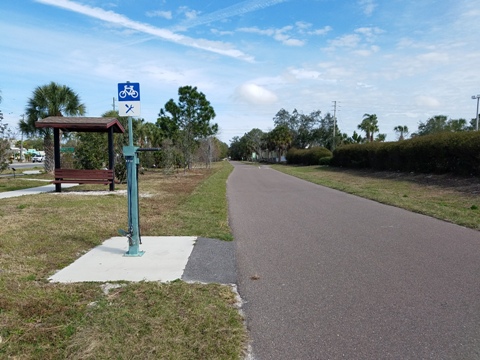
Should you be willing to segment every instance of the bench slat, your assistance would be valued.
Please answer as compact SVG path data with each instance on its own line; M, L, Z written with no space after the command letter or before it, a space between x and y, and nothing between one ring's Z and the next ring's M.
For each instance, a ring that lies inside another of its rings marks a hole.
M78 183L82 184L91 183L95 183L108 185L114 181L114 170L90 170L68 169L55 169L55 179L52 183L56 184L67 183Z
M55 180L50 183L54 184L69 183L88 184L102 184L107 185L111 183L111 182L109 179L108 181L99 179L95 179L91 180L87 179L75 179L77 180L72 179L68 180L62 180L64 179L60 180Z

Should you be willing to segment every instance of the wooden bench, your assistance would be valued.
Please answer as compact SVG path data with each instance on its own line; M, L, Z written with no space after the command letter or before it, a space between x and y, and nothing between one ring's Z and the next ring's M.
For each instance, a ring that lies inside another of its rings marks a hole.
M89 184L113 184L114 180L114 170L89 170L67 169L55 169L55 180L51 183L56 184L68 183Z

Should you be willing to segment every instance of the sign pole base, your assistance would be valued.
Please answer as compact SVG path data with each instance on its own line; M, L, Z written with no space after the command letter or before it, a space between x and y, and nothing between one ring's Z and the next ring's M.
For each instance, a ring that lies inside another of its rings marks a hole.
M135 253L128 251L122 256L127 257L140 257L144 255L145 251L139 251Z

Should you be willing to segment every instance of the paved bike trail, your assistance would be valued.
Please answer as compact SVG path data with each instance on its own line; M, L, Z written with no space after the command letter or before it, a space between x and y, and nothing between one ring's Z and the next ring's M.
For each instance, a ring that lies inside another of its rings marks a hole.
M235 168L228 180L229 215L236 243L237 272L239 291L243 299L247 325L252 341L253 357L258 360L281 359L480 359L480 233L476 231L316 185L281 173L269 168L233 163Z

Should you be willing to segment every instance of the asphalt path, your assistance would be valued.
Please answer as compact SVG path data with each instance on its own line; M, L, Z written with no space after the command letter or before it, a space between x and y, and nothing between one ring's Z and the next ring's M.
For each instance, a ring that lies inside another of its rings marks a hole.
M208 283L233 284L237 283L235 260L235 248L233 242L224 241L216 239L202 238L198 238L190 255L182 276L182 280L187 281Z
M16 174L11 173L9 174L0 174L0 177L9 177L20 176L27 175L23 173L24 168L25 169L30 169L31 167L32 171L34 167L39 167L43 168L43 163L13 163L8 165L10 169L14 169L16 170Z
M9 168L23 169L27 168L31 168L38 167L43 169L44 165L44 163L23 162L24 163L13 162L15 163L9 164Z
M253 357L258 360L277 359L480 359L480 236L479 232L320 186L280 173L266 166L253 166L232 162L235 168L229 178L227 187L230 222L235 237L238 287L243 300L247 326L252 340Z

